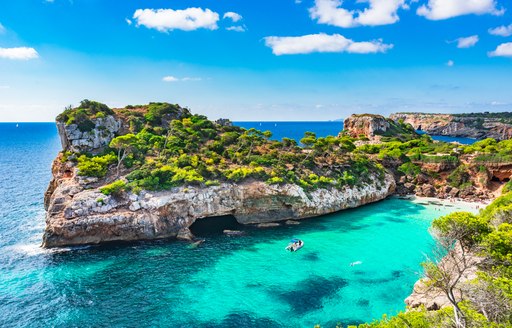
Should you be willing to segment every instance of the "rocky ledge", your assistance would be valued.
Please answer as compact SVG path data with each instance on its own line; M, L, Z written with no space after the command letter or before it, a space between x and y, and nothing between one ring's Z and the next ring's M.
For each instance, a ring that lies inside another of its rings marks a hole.
M255 224L309 218L359 206L384 199L395 191L395 181L392 175L385 174L384 179L372 178L372 183L359 186L327 189L319 189L309 192L294 184L271 185L258 181L248 181L240 183L224 183L218 186L202 187L179 187L167 191L153 192L143 191L138 194L128 193L117 196L106 196L100 192L98 188L91 188L90 182L76 175L77 169L69 166L69 162L63 164L59 156L54 162L53 171L54 176L44 201L47 209L46 227L43 239L43 247L54 247L74 245L95 244L114 241L130 241L166 238L176 238L189 239L193 237L188 228L198 219L228 215L233 215L240 224Z

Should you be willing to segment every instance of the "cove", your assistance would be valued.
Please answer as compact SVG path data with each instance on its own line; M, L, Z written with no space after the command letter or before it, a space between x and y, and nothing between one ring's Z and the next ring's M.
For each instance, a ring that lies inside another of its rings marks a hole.
M34 244L1 248L0 254L6 261L0 276L0 306L2 326L42 326L127 327L137 325L160 327L171 326L234 327L312 327L316 324L333 328L337 323L356 324L378 318L384 313L394 313L405 308L403 301L410 293L418 277L419 265L434 244L427 230L433 218L457 210L451 207L391 198L374 204L321 217L302 221L300 225L286 226L270 229L247 229L245 237L229 237L208 229L203 230L205 243L194 249L186 242L162 241L43 252ZM305 247L296 253L283 251L287 243L293 237L304 239ZM349 266L354 261L360 261L361 265Z

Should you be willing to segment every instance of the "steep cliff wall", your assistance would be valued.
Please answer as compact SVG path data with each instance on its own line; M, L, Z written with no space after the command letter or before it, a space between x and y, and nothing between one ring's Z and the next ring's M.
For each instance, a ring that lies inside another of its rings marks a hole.
M393 176L375 163L351 154L353 146L310 136L311 142L322 146L306 150L295 145L270 141L267 134L254 130L245 130L232 126L228 121L212 122L177 105L161 103L112 109L103 104L86 100L78 108L69 108L57 117L57 123L63 149L52 165L53 178L45 195L46 223L42 246L49 247L102 243L112 241L130 241L172 237L191 238L189 227L198 219L228 215L233 215L240 224L254 224L308 218L358 206L383 199L395 191L396 184ZM112 193L101 190L113 182L123 185L122 189ZM127 142L114 151L108 148L112 140L119 136L114 144ZM130 148L130 157L124 156Z
M50 247L101 243L111 241L130 241L174 237L191 238L189 227L198 219L232 214L241 224L251 224L309 218L359 206L384 199L395 191L395 180L389 173L381 180L373 176L373 183L349 188L335 189L319 189L309 192L296 185L269 185L263 182L255 181L236 184L224 183L219 186L203 187L181 187L166 191L154 192L143 191L139 194L127 193L117 196L105 196L97 188L91 189L75 175L76 167L70 176L68 167L63 167L58 158L54 164L54 180L50 186L46 203L47 207L46 227L42 246Z
M434 135L438 135L473 138L478 139L489 138L493 138L497 140L503 140L512 138L512 114L508 118L507 113L487 114L438 114L416 113L395 113L389 117L395 121L403 120L406 123L411 124L415 129L424 131L429 134Z
M370 141L375 142L380 142L383 137L390 137L402 139L406 139L417 136L415 132L409 127L400 124L392 120L379 115L369 114L353 114L344 121L344 132L353 138L366 138Z

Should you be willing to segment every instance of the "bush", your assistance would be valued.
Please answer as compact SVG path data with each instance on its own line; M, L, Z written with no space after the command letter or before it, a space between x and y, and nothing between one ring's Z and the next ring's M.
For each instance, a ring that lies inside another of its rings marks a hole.
M471 247L474 245L479 243L491 230L486 219L480 217L467 212L455 212L434 220L432 226L441 236L441 237L460 241L463 246L467 247Z
M78 175L83 176L96 177L101 178L106 175L108 166L116 162L118 158L112 154L108 154L103 156L89 157L85 155L81 155L78 159Z
M271 178L266 181L267 183L272 185L273 184L280 184L284 182L284 179L280 177L276 177L278 176Z
M399 166L398 171L404 174L405 175L416 177L421 171L421 168L411 162L407 162Z
M448 180L449 184L453 187L457 187L458 188L469 182L470 182L470 175L467 171L466 167L462 165L458 167L448 176Z
M120 180L116 180L110 184L104 186L100 188L100 191L105 195L118 195L122 193L126 188L126 184L124 181Z

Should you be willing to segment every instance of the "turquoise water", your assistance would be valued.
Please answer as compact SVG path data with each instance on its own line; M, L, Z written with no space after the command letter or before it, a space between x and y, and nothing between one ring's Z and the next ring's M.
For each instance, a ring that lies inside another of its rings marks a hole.
M207 241L195 249L185 242L163 241L46 251L38 248L44 226L43 193L50 178L50 165L60 146L53 124L23 124L17 129L11 124L0 124L0 327L168 327L311 327L316 323L332 328L338 321L345 324L362 322L404 309L404 300L418 277L419 264L432 247L432 240L427 230L432 219L455 209L451 207L417 204L407 200L391 199L360 208L304 221L299 225L259 230L247 228L247 235L240 237L225 236L204 225L194 230ZM295 253L284 252L284 247L293 236L305 241L304 248ZM350 266L354 261L361 261L360 265Z

